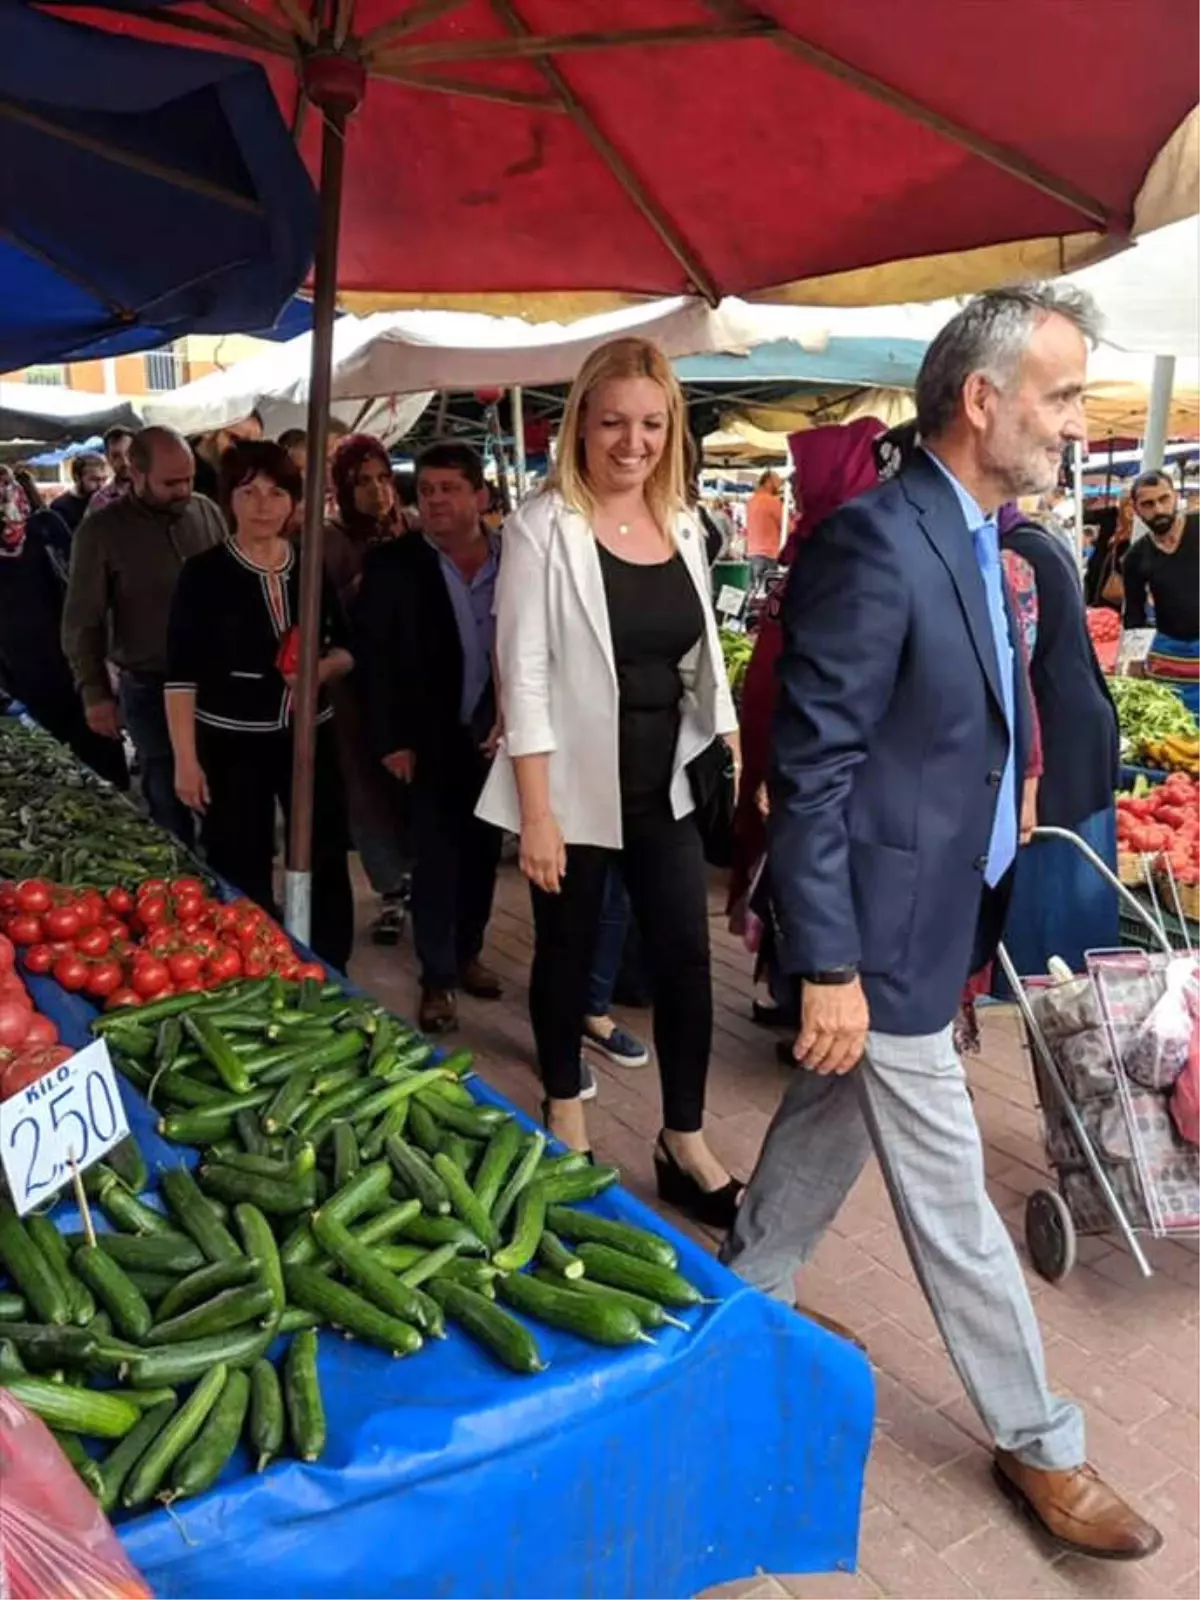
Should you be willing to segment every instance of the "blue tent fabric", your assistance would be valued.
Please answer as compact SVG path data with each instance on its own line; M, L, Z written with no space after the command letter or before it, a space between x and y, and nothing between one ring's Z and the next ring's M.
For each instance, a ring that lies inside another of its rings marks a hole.
M151 348L191 332L227 333L272 327L307 274L315 235L316 197L260 65L232 56L148 43L54 18L12 0L0 0L0 111L4 154L0 173L0 372L33 363L102 357Z
M695 384L787 382L878 387L912 388L928 345L923 340L831 336L821 350L809 350L793 340L775 340L754 347L745 354L706 354L676 359L672 364L681 383Z

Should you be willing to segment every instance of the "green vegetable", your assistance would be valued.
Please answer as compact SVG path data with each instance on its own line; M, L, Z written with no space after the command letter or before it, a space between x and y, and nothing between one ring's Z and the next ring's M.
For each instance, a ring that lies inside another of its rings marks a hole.
M212 1406L197 1437L175 1462L170 1478L171 1493L163 1497L168 1504L176 1497L201 1493L214 1483L232 1456L242 1432L250 1397L250 1379L244 1371L234 1369L227 1373L221 1392Z
M239 1259L210 1263L183 1278L174 1280L157 1307L157 1320L165 1321L204 1302L223 1290L243 1286L256 1280L261 1272L260 1262L240 1257Z
M341 1223L319 1210L312 1217L312 1228L318 1244L332 1257L348 1279L361 1289L371 1302L390 1315L436 1337L444 1333L444 1322L436 1306L417 1290L407 1285L381 1265L370 1247L360 1244Z
M552 1204L547 1211L547 1225L565 1239L575 1242L592 1242L606 1244L615 1249L665 1267L674 1268L678 1265L677 1253L667 1240L646 1230L598 1216L593 1213Z
M70 1321L73 1308L70 1294L58 1272L34 1242L9 1202L0 1199L0 1260L9 1272L19 1293L43 1322L54 1324L65 1324Z
M308 1267L291 1265L284 1270L290 1300L311 1311L329 1323L397 1355L415 1354L423 1342L419 1333L409 1324L385 1312L360 1295Z
M193 1238L209 1261L236 1259L241 1253L232 1235L220 1219L211 1202L200 1190L190 1172L181 1167L163 1171L160 1181L164 1197L170 1209L186 1233Z
M152 1445L175 1410L175 1401L163 1401L144 1414L125 1436L100 1463L100 1483L95 1492L101 1510L108 1516L117 1508L124 1485L136 1464Z
M260 1325L273 1314L274 1303L271 1291L260 1282L223 1290L208 1300L168 1319L155 1322L145 1337L148 1345L181 1344L228 1332L252 1322Z
M164 1345L135 1352L127 1361L129 1381L135 1388L151 1388L183 1384L202 1377L217 1363L246 1369L264 1355L278 1330L274 1322L263 1329L256 1324L246 1324L230 1332L197 1339L185 1343Z
M548 1230L544 1230L537 1246L537 1258L550 1272L560 1278L576 1280L584 1275L584 1263L562 1243L556 1234Z
M546 1202L542 1184L534 1183L525 1190L518 1201L512 1238L506 1246L493 1252L493 1263L501 1272L517 1272L532 1260L537 1250L544 1230L546 1214Z
M532 1375L545 1370L546 1363L542 1359L534 1335L521 1323L475 1290L445 1277L431 1280L430 1291L446 1314L509 1369L523 1375Z
M72 1306L71 1320L81 1327L90 1324L96 1313L95 1300L91 1292L72 1270L70 1262L70 1247L50 1216L32 1215L25 1219L25 1226L30 1238L59 1277Z
M145 1298L119 1263L99 1247L84 1246L74 1252L72 1263L75 1271L108 1312L117 1331L131 1340L139 1340L147 1334L153 1323L153 1315Z
M284 1374L284 1390L291 1436L296 1453L305 1461L315 1461L322 1455L326 1440L326 1423L317 1367L318 1335L312 1330L296 1333L285 1359Z
M629 1308L613 1300L606 1301L577 1294L569 1287L557 1285L518 1272L497 1280L498 1295L516 1309L549 1325L566 1330L592 1342L610 1346L623 1346L646 1339L640 1320Z
M188 1398L157 1435L128 1478L121 1496L121 1503L128 1508L143 1504L154 1496L173 1465L199 1434L208 1416L224 1388L228 1372L226 1365L218 1361L201 1379Z
M96 1245L126 1269L184 1275L204 1265L205 1257L196 1243L184 1233L156 1236L136 1236L106 1233L97 1233ZM86 1241L84 1234L69 1235L68 1242L75 1247Z
M502 1229L519 1197L533 1180L542 1158L546 1144L546 1135L539 1130L532 1135L512 1174L507 1181L492 1209L492 1220L497 1229Z
M251 1090L251 1080L241 1060L233 1050L228 1040L214 1021L199 1011L190 1011L184 1014L184 1027L233 1095L242 1096Z
M70 1432L101 1438L122 1438L141 1420L142 1412L125 1400L94 1390L34 1377L5 1375L0 1385L50 1426Z
M451 1200L443 1177L438 1174L425 1155L397 1135L387 1140L386 1151L401 1185L420 1201L424 1210L432 1215L445 1215L451 1211ZM460 1181L465 1182L458 1173Z
M433 1171L444 1187L454 1213L482 1240L490 1252L498 1245L498 1233L488 1213L480 1203L459 1167L440 1151L432 1160Z
M577 1252L584 1262L586 1275L598 1281L648 1297L664 1305L687 1308L705 1303L698 1289L676 1271L623 1253L607 1245L595 1243L581 1243Z
M261 1281L269 1291L274 1315L282 1314L286 1305L286 1296L279 1250L269 1223L260 1209L250 1202L241 1202L235 1208L235 1221L247 1254L254 1258Z
M262 1359L255 1363L250 1373L251 1389L247 1432L255 1457L255 1472L262 1472L272 1459L279 1454L284 1442L284 1417L282 1393L277 1371L269 1361Z

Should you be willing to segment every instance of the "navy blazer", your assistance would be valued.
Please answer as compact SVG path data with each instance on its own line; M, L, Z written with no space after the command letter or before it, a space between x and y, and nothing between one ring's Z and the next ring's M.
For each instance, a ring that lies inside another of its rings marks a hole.
M770 868L785 971L797 975L852 965L860 967L875 1031L909 1036L936 1033L954 1018L972 962L993 818L1010 742L983 580L959 501L939 468L920 453L900 475L842 508L799 547L785 591L769 829ZM1020 647L1015 644L1016 696L1014 779L1018 809L1031 723L1028 683ZM1010 637L1018 639L1010 609Z

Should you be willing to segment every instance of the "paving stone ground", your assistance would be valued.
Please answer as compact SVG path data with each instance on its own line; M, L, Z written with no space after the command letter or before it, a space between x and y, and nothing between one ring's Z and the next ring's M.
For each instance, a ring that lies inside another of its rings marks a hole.
M992 1486L985 1437L943 1349L907 1258L877 1170L866 1173L801 1279L804 1301L849 1325L865 1340L877 1375L877 1429L868 1469L858 1573L800 1576L753 1574L711 1593L739 1597L914 1597L918 1600L1076 1596L1099 1600L1163 1600L1200 1594L1198 1530L1200 1431L1200 1329L1197 1246L1193 1241L1149 1241L1154 1277L1143 1282L1129 1253L1109 1237L1082 1240L1076 1271L1058 1286L1047 1285L1026 1263L1054 1383L1086 1405L1093 1465L1165 1529L1166 1545L1153 1560L1134 1566L1098 1563L1058 1553L1008 1507ZM747 1177L787 1071L774 1061L772 1036L750 1023L750 957L726 931L715 884L711 899L716 1027L709 1096L711 1143L733 1172ZM1022 1251L1024 1197L1047 1181L1038 1116L1015 1014L1006 1007L985 1013L982 1054L969 1064L991 1192ZM525 1003L531 943L527 893L513 868L502 873L486 956L508 984L502 1003L462 1002L461 1041L472 1046L487 1079L533 1115L539 1100ZM599 1097L588 1110L596 1150L622 1167L629 1187L655 1205L650 1147L660 1122L656 1073L600 1065ZM362 985L405 1014L415 1011L415 978L410 940L389 951L371 946L367 933L372 901L359 892L359 947L350 972ZM634 1032L648 1032L646 1012L622 1015Z

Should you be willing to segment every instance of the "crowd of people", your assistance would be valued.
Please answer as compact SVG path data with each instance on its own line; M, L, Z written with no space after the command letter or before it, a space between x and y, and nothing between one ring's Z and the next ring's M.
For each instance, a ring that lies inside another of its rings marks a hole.
M503 834L516 835L536 932L528 998L547 1127L570 1148L590 1153L585 1042L632 1062L649 1053L607 1016L631 909L651 1001L663 1114L652 1153L660 1195L725 1234L724 1259L749 1282L792 1304L801 1267L875 1151L910 1253L953 1360L993 1440L1000 1486L1063 1545L1096 1556L1133 1560L1157 1550L1161 1536L1087 1467L1081 1410L1049 1389L1033 1306L1010 1238L987 1193L978 1128L955 1029L1030 887L1020 850L1040 818L1102 838L1116 775L1116 720L1089 641L1077 571L1059 539L1020 511L1019 500L1054 487L1065 447L1080 438L1093 308L1077 291L1036 288L980 296L935 338L918 378L916 424L888 434L869 420L796 440L796 520L747 675L739 730L711 600L709 557L720 530L698 511L683 397L668 360L648 341L625 337L592 352L570 391L549 480L495 532L480 459L463 443L435 443L420 456L405 507L384 445L361 434L338 438L329 464L314 808L312 945L325 960L344 967L353 943L352 842L381 901L375 936L395 938L407 895L421 975L420 1026L434 1034L456 1026L458 991L495 999L502 986L482 959ZM151 815L202 848L214 870L272 906L277 808L289 812L304 436L268 441L253 418L234 434L190 444L164 427L106 441L113 484L82 464L58 531L44 529L11 474L1 479L0 605L17 570L49 690L3 658L9 688L89 761L129 730ZM792 1076L747 1187L726 1170L704 1134L712 1017L706 862L713 784L734 805L734 912L759 942ZM1133 492L1150 541L1121 558L1125 601L1134 621L1148 589L1164 629L1195 627L1195 530L1152 473ZM765 478L748 510L752 557L774 566L784 534L778 480ZM1047 925L1032 933L1026 960L1042 962L1062 930ZM1191 619L1171 609L1183 570L1191 571ZM723 789L710 758L725 749L733 780Z

